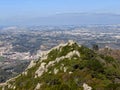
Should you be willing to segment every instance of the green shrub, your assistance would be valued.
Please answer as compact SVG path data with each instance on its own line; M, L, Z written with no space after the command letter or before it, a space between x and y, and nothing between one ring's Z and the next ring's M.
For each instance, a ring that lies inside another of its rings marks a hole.
M113 83L109 84L106 88L106 90L120 90L120 83Z
M61 84L59 90L70 90L70 87L66 84Z
M104 70L103 65L97 60L89 60L87 64L87 67L92 70L94 71L101 72Z

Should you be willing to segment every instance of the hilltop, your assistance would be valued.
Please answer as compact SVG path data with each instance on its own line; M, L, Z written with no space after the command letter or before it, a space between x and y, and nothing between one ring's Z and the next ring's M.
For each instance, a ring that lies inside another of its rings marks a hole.
M99 54L88 48L84 46L80 45L75 42L70 40L70 41L67 42L69 43L61 44L55 47L48 51L42 52L39 59L35 61L31 61L30 65L29 65L25 71L16 77L9 80L5 83L0 85L0 90L120 90L120 65L119 61L115 59L110 56Z

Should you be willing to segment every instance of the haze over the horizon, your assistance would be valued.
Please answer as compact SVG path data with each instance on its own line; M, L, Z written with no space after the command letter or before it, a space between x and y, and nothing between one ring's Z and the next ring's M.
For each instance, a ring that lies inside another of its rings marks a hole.
M15 25L38 24L77 24L108 24L116 24L120 23L120 0L1 0L0 3L0 24L3 25ZM105 18L107 20L104 20ZM101 20L102 18L103 20ZM70 23L71 22L73 23Z

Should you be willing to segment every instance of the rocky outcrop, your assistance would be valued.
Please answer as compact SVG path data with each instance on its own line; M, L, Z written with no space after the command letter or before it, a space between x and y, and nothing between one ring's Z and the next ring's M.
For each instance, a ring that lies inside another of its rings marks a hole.
M83 89L86 90L92 90L92 88L85 83L83 85Z
M80 53L77 51L72 51L70 52L65 56L60 57L55 59L56 60L51 61L46 65L47 64L43 61L38 69L35 73L35 78L40 77L43 73L48 71L48 68L55 65L55 64L60 62L60 61L65 59L66 58L70 58L74 55L78 55L76 56L80 57ZM64 71L65 73L67 69L64 67Z

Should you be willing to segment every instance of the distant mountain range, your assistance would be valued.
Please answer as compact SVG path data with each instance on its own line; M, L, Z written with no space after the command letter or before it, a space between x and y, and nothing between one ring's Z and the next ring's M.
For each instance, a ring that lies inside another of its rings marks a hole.
M73 25L88 24L120 24L120 16L119 14L103 13L65 13L63 14L59 14L47 16L39 17L30 18L26 18L22 17L19 19L16 17L15 17L16 19L13 18L13 19L4 20L0 21L1 26L2 24L19 25Z

